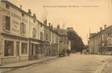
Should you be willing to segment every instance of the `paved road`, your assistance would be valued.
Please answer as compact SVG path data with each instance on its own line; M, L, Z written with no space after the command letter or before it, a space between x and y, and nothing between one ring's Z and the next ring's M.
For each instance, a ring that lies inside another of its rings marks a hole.
M9 73L93 73L104 63L107 58L109 58L108 56L104 56L92 55L84 55L76 54L72 54L72 55L65 57L60 58L46 62L42 64L36 64L28 67L16 69L12 71L8 72Z
M112 73L112 59L109 59L108 62L103 69L101 73Z

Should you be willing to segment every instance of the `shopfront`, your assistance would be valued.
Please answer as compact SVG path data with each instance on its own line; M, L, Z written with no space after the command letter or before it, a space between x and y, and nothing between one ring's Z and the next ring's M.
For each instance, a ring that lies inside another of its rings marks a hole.
M7 34L2 34L0 44L1 42L0 48L1 46L1 64L5 64L10 63L19 62L28 60L28 55L29 49L28 45L29 47L28 39L26 38L21 37L13 35Z

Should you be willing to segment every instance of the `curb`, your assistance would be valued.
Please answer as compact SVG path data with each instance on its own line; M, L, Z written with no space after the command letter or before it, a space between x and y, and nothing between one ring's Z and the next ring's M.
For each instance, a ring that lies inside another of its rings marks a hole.
M40 64L45 62L51 60L58 58L59 57L52 57L54 58L49 58L44 60L40 60L36 62L31 63L18 66L13 66L9 67L5 66L0 66L0 69L7 69L11 68L9 69L14 68L20 68L30 66L34 64Z
M44 60L40 60L40 61L28 64L19 66L7 67L0 67L0 73L5 73L15 70L19 68L21 68L33 65L34 64L41 64L47 61L53 60L59 58L57 57L52 57L54 58L49 58Z

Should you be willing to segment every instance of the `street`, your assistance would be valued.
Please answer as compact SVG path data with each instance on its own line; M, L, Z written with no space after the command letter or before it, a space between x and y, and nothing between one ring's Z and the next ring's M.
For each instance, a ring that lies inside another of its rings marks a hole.
M41 64L37 64L30 66L22 68L12 70L12 71L6 73L95 73L97 69L99 69L105 61L109 58L111 57L109 56L93 55L85 55L75 54L71 54L71 55L66 57L58 58L54 60L49 61Z

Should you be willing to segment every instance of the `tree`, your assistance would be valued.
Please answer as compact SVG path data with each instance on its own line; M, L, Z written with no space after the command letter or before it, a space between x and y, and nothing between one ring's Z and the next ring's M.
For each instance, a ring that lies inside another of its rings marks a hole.
M82 40L78 34L73 30L68 30L67 35L68 33L68 38L71 42L71 48L72 52L78 52L83 50L84 48L85 50L85 46L83 42L82 41Z

